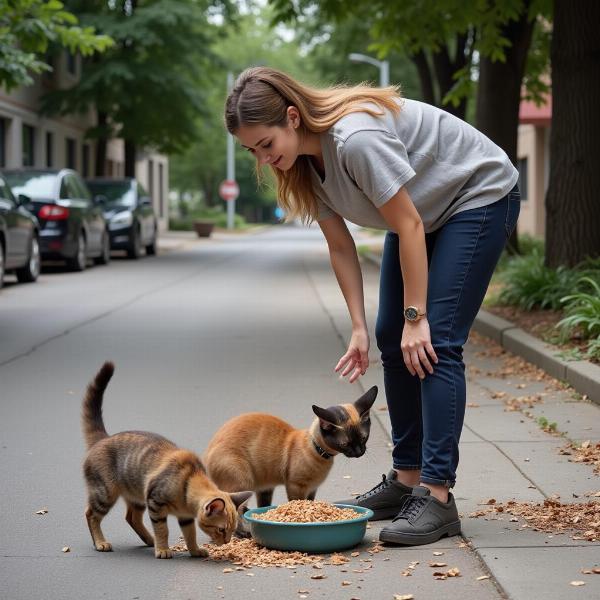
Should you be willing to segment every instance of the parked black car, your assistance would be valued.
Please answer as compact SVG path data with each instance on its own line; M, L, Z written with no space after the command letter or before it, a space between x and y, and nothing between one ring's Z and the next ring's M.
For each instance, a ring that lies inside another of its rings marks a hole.
M144 247L147 255L156 255L158 229L156 216L153 209L151 199L139 182L133 178L116 179L100 178L86 181L94 197L103 207L110 234L111 248L126 250L129 258L139 259Z
M3 284L4 274L8 271L15 273L19 282L35 282L39 276L40 268L39 226L37 219L23 206L18 203L5 179L0 174L0 288Z
M110 260L110 239L102 207L93 201L91 193L77 172L69 169L56 170L48 169L19 169L4 171L4 175L19 203L25 205L38 219L40 226L40 247L42 259L53 260L66 260L67 264L72 270L81 271L85 269L88 258L93 258L96 264L107 264Z

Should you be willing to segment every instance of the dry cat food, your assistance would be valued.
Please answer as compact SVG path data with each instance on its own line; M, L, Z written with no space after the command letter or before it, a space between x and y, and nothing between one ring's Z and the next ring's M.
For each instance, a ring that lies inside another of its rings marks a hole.
M360 515L354 510L350 508L340 508L327 502L306 500L293 500L263 513L252 515L258 520L265 520L278 522L297 523L331 522L357 519Z

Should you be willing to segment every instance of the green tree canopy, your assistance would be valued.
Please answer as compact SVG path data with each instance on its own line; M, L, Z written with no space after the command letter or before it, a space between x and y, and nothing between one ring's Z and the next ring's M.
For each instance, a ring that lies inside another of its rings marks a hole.
M57 0L0 0L0 85L9 91L16 87L33 83L31 75L53 70L46 60L45 55L51 44L57 44L68 49L73 53L79 52L85 56L106 50L113 42L109 36L96 34L94 28L88 26L80 27L76 16L64 8L63 3Z

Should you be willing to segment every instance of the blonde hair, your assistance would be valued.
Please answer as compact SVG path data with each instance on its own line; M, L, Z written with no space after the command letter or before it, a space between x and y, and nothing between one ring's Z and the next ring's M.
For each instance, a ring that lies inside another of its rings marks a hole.
M306 133L319 133L329 130L341 117L354 112L366 112L374 116L382 116L385 108L396 114L401 110L397 100L401 95L398 86L374 88L366 84L351 86L339 85L322 89L312 88L297 81L283 72L267 67L254 67L247 69L240 74L227 98L225 106L225 124L230 134L235 134L240 126L259 125L284 127L287 123L287 107L294 106L298 109L301 119L299 135ZM313 222L317 216L317 205L312 186L309 156L299 155L290 170L283 171L271 166L277 182L277 202L285 212L287 220L299 217L305 222ZM376 103L381 112L365 106L367 102ZM257 177L260 183L261 173L257 163Z

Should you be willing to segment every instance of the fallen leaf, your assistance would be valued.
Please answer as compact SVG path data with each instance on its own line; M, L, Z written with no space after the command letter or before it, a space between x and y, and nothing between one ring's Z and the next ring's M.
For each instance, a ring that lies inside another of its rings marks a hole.
M71 552L70 551L70 547L68 546L66 546L62 548L62 552L65 553Z
M327 576L324 574L314 574L316 575L311 575L311 579L317 580L321 580L326 578Z
M433 552L434 557L435 556L439 556L444 555L444 552L440 551L437 551Z
M596 574L600 574L600 568L596 567L592 569L593 573Z
M352 552L351 555L353 557L357 557L361 554L358 552Z
M44 515L48 513L49 512L47 508L43 508L35 512L35 514L42 515Z
M351 479L352 476L350 475L344 475L343 478L346 479Z
M401 595L395 594L394 596L394 600L414 600L414 595L412 594L405 594Z
M583 581L572 581L571 580L570 585L578 587L580 586L584 586L585 584L585 582Z
M344 586L348 586L352 585L352 582L351 581L347 581L345 580L341 582L341 585Z
M490 576L488 575L484 575L477 577L476 580L479 581L485 580L490 578Z
M223 571L223 573L232 573L233 571L233 569L231 568L224 568Z
M452 568L447 571L447 576L452 577L460 577L461 575L460 570L457 568Z
M430 562L429 565L431 567L442 567L447 566L447 563L443 562Z
M581 445L581 448L584 449L585 449L589 448L591 444L591 440L587 439L589 440L585 440Z

